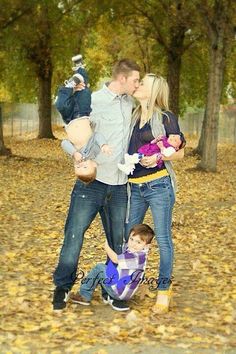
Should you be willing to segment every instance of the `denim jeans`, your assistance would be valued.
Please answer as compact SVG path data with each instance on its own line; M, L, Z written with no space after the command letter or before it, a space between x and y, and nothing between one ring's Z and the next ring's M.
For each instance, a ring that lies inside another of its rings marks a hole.
M63 86L59 88L58 93L57 99L55 103L57 110L61 113L63 121L67 124L72 120L78 117L89 116L91 112L91 92L87 87L81 91L76 91L74 94L72 88L64 87Z
M150 207L153 219L155 232L160 254L160 261L158 283L158 289L161 290L167 289L170 287L173 265L173 258L174 252L171 232L172 212L175 200L174 193L169 175L146 183L137 184L131 183L131 194L130 207L129 220L125 228L125 236L127 240L131 228L136 224L142 223L147 209Z
M99 263L93 268L85 278L81 280L81 284L79 292L81 296L83 296L86 300L90 301L92 298L93 293L97 285L101 285L102 289L109 295L113 298L118 299L120 298L114 293L114 292L109 284L111 281L106 275L106 265L101 263Z
M76 279L76 275L79 257L83 242L84 234L97 214L100 213L107 240L111 248L119 255L122 251L122 247L124 235L124 225L126 212L127 198L127 185L108 185L95 180L95 181L87 185L77 180L71 195L71 201L65 227L64 240L60 254L58 265L54 273L54 284L67 289L71 289Z

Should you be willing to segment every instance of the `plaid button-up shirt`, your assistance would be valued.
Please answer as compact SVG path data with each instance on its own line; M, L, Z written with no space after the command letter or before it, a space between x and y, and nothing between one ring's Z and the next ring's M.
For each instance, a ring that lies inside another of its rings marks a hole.
M121 300L123 299L127 300L131 298L137 290L139 285L142 280L144 273L147 258L148 248L139 252L131 253L125 244L125 249L123 253L118 256L118 264L116 269L118 273L118 279L119 279L117 283L111 286L112 289L115 293Z

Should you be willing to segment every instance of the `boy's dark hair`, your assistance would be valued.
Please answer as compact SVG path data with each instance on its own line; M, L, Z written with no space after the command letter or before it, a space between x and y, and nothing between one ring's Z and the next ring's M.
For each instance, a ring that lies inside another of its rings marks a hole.
M133 225L132 229L131 229L129 234L130 236L132 232L133 234L133 236L139 235L141 240L146 242L146 244L150 244L152 240L155 235L155 234L152 228L146 224L138 224L134 226Z
M133 71L140 71L140 68L138 64L132 60L125 58L116 62L113 67L112 72L112 77L115 78L120 74L122 74L126 77L127 77L132 74L130 73Z

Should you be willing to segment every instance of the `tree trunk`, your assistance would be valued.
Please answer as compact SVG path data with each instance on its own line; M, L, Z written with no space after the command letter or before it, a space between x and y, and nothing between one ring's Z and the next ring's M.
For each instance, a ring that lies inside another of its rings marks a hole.
M204 112L204 116L202 124L201 133L198 143L198 145L195 150L194 148L194 153L198 154L198 155L202 156L203 148L203 143L205 139L206 120L207 118L206 113L206 109Z
M222 95L223 78L225 63L225 55L224 51L225 47L224 38L222 34L217 38L217 42L211 45L209 77L207 100L205 111L205 126L202 131L204 131L202 140L203 144L202 153L202 159L199 165L200 168L209 171L215 172L217 168L217 154L218 132L219 117L220 105L221 93Z
M38 103L39 123L39 127L38 138L46 138L53 139L54 137L52 132L51 117L51 88L53 68L52 62L51 33L51 23L48 15L48 11L49 11L47 2L42 2L39 9L39 21L40 35L39 40L35 47L30 53L31 59L36 65L36 71L38 79L39 86L38 91Z
M49 65L42 69L39 74L38 77L39 84L38 99L38 107L39 119L39 129L38 138L47 138L51 139L55 138L52 132L51 115L51 89L52 71L52 67L49 62ZM46 60L45 63L46 65Z
M181 56L176 54L171 51L169 52L168 53L168 70L167 79L169 86L170 93L169 97L170 105L170 109L178 118L179 110L179 94L180 82L181 62Z
M0 154L1 156L5 155L9 155L11 154L11 150L5 147L4 143L3 134L3 127L2 112L2 108L0 104Z
M182 56L184 52L184 41L186 28L181 25L176 25L178 26L173 26L170 30L171 37L167 52L167 66L168 64L167 80L169 85L170 93L169 100L170 98L170 108L173 113L178 117L179 111L179 102L180 82L181 66L182 60Z

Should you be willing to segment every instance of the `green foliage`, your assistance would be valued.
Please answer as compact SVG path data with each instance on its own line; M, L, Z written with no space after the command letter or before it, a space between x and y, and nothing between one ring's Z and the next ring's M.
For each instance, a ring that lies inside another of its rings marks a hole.
M83 0L66 1L46 0L41 1L37 0L30 2L30 15L23 16L4 31L4 40L2 50L4 58L3 65L1 69L1 75L4 80L4 87L10 94L11 100L32 102L36 100L38 87L37 78L47 70L47 65L52 65L54 69L53 86L52 92L56 92L56 87L72 74L71 67L71 57L79 52L83 52L83 42L90 26L94 25L96 18L100 15L101 9L90 12L98 2L94 0L81 1ZM12 85L12 80L13 76L16 84Z
M180 93L181 91L180 100L181 114L185 111L188 106L193 107L203 107L206 102L207 84L208 86L207 78L209 62L207 43L206 44L202 38L202 41L197 42L195 46L190 50L186 51L183 57L182 64Z
M152 72L167 76L167 49L170 45L172 36L181 24L186 30L184 44L188 48L182 57L180 104L182 112L188 105L200 107L204 105L207 91L207 79L209 62L207 40L208 34L203 24L198 17L198 11L194 7L197 1L180 1L181 6L179 10L176 1L136 0L125 1L91 0L63 0L59 2L55 0L1 0L0 29L0 57L1 61L0 76L0 99L9 99L15 102L19 101L36 102L38 86L37 75L41 60L47 57L51 58L53 68L52 95L56 94L57 87L67 78L71 76L72 56L79 53L84 55L89 74L91 87L95 89L102 78L109 77L111 67L114 61L123 57L129 57L137 61L142 68L142 72ZM230 81L231 96L235 97L236 86L235 81L235 47L226 62L226 68L224 98Z
M122 22L126 27L130 27L133 33L132 38L134 43L139 45L143 63L144 71L151 71L167 77L169 72L168 61L171 58L182 57L182 67L180 89L180 109L182 113L189 104L193 105L193 100L195 105L203 104L204 93L203 92L206 86L204 79L208 70L207 63L208 51L202 46L206 45L198 40L202 37L202 25L199 20L195 6L197 1L178 1L173 0L169 1L156 1L152 0L146 1L131 0L128 2L122 0L122 6L118 6L116 1L113 2L114 6L114 16L119 22L122 17ZM204 66L202 64L201 57L203 57ZM193 55L195 67L192 60ZM192 79L197 76L197 80ZM149 45L147 51L147 42ZM197 52L200 47L200 53ZM177 75L176 80L179 80Z

